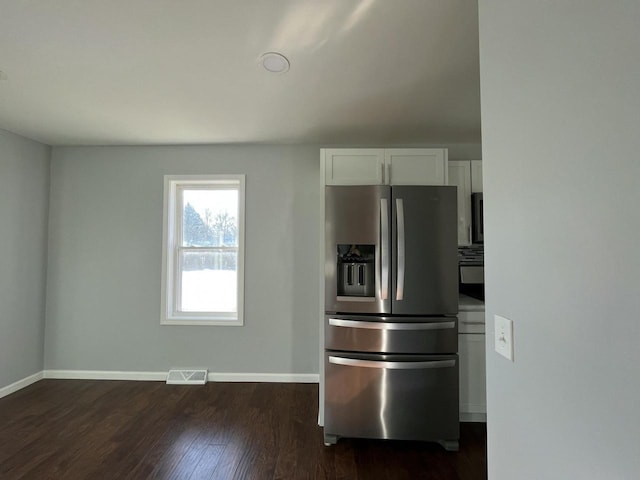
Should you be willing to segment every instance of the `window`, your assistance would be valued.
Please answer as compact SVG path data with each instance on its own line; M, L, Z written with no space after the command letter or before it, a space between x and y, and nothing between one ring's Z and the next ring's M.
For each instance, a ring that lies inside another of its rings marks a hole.
M244 175L199 175L195 176L165 176L162 300L162 324L181 325L243 325L244 223Z

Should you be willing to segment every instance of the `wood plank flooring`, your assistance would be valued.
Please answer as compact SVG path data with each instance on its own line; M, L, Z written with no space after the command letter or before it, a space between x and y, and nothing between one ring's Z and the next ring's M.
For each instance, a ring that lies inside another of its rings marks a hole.
M0 400L0 479L119 479L266 479L343 479L347 480L404 479L420 479L473 480L486 478L486 432L484 424L461 424L460 452L446 452L439 445L421 442L402 442L342 439L333 447L324 447L322 430L317 424L318 386L314 384L236 383L210 383L204 386L170 386L160 382L57 380L43 380Z

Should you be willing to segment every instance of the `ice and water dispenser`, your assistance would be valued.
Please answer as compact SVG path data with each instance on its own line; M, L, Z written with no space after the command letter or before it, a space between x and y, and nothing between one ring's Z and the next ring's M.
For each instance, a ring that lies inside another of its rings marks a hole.
M337 247L337 268L338 276L337 295L341 297L375 297L375 245L355 245L339 244Z

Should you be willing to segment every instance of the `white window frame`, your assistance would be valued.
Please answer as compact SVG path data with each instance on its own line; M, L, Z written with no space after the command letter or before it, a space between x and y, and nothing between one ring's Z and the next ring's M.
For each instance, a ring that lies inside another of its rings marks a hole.
M245 188L245 175L164 175L164 203L163 226L161 317L161 325L212 325L243 326L244 296ZM182 216L181 203L178 195L181 190L190 187L205 188L233 188L238 190L238 227L237 290L237 313L223 312L179 312L176 308L180 285L178 259L179 242L182 234Z

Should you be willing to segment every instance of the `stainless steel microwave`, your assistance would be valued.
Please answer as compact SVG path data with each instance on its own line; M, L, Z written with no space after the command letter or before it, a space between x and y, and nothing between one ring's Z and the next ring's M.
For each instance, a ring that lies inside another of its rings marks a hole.
M474 193L471 195L472 201L472 243L483 243L483 193Z

